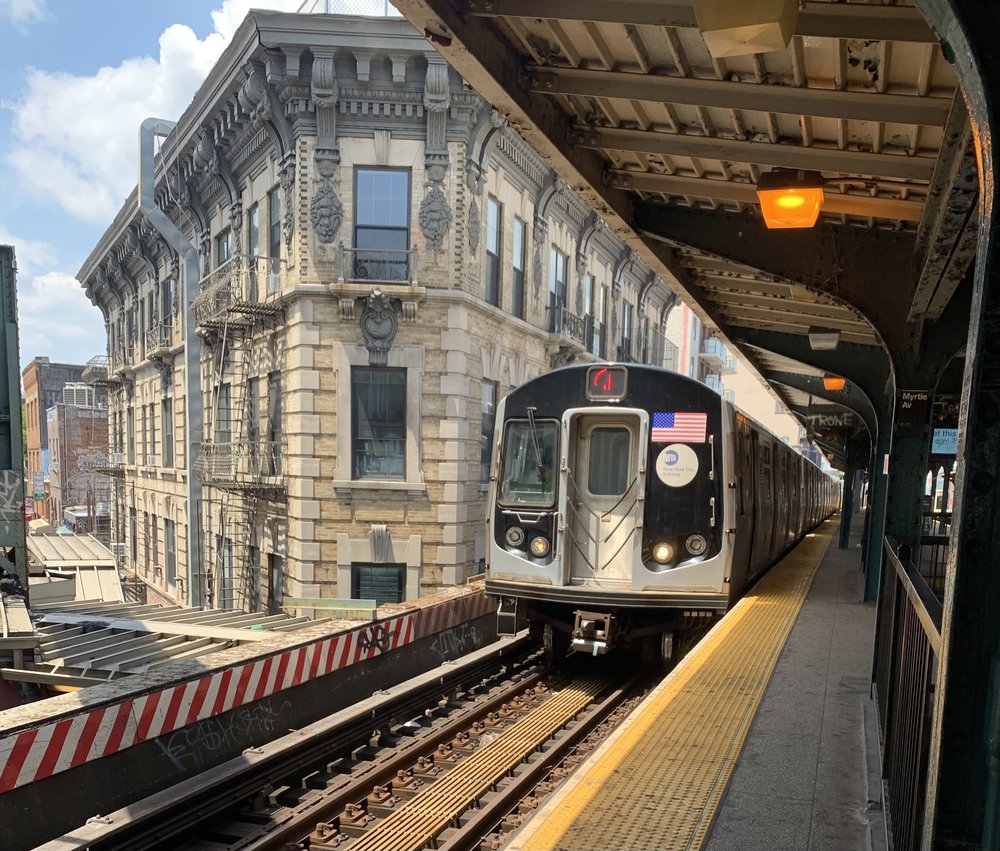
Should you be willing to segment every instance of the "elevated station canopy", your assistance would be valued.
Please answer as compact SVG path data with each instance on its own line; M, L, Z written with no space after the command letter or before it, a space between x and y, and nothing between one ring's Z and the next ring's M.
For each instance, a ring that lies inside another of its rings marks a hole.
M978 182L968 117L936 35L913 6L842 2L779 0L689 2L554 0L541 5L522 0L400 0L396 5L557 171L705 322L716 326L802 420L837 465L872 452L882 401L908 382L899 365L920 361L930 327L942 322L956 298L963 340L968 313L967 273L976 248ZM758 187L804 176L821 184L823 199L817 225L807 229L768 229L762 218ZM961 353L960 340L941 340L939 361ZM826 375L847 379L837 390L823 385Z

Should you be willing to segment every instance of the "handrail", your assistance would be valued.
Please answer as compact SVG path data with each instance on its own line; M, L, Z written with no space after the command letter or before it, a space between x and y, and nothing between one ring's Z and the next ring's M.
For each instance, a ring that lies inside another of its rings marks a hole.
M888 560L892 565L902 585L935 654L940 653L941 639L942 605L924 578L912 565L909 560L909 547L886 537L883 544ZM906 557L906 564L903 563L902 557Z

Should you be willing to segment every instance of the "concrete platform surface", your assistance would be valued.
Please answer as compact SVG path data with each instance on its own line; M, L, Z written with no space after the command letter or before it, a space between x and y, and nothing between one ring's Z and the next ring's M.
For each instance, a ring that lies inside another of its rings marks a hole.
M874 603L861 603L860 538L864 516L854 516L850 548L838 550L835 537L821 563L801 613L778 662L702 850L709 851L870 851L887 847L878 773L877 733L870 684L876 610Z

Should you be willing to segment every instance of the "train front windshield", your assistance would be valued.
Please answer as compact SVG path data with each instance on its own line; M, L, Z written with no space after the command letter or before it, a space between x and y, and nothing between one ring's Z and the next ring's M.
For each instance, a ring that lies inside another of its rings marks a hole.
M503 504L536 507L549 507L555 503L557 478L556 460L557 456L559 423L552 421L513 421L507 424L502 451L502 466L499 490L499 501Z

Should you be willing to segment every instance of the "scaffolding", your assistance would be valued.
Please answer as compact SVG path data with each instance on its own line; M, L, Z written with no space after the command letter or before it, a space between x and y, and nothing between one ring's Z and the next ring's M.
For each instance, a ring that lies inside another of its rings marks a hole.
M211 607L252 612L262 607L259 527L267 502L285 502L287 495L282 472L283 449L280 424L280 410L272 400L261 417L258 380L262 378L260 364L265 333L276 329L284 318L280 297L284 261L262 256L236 256L204 276L193 306L196 325L211 351L210 374L212 429L208 430L194 467L203 485L213 489L204 501L202 516L209 531L203 539L207 577L206 600Z

